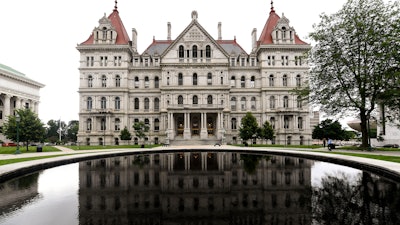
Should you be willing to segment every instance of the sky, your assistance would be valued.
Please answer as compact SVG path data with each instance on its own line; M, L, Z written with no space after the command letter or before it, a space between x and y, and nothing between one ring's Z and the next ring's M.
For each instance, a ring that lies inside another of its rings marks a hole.
M52 119L65 121L78 120L79 104L79 53L76 49L77 45L87 40L93 29L99 25L99 19L112 13L115 5L115 0L34 0L0 0L0 22L2 30L0 37L0 63L9 66L18 71L24 73L27 77L45 85L40 91L39 118L45 123ZM251 49L251 32L256 27L258 39L267 20L271 6L271 0L251 0L243 1L221 0L155 0L149 1L119 0L117 4L119 14L130 37L132 33L132 27L138 31L138 50L140 54L150 45L154 37L158 40L167 40L167 23L171 22L171 38L175 39L191 23L191 14L194 9L198 12L198 21L214 38L218 39L218 22L222 24L222 39L236 40L248 54ZM301 39L309 43L308 34L313 31L312 25L320 22L319 15L324 12L328 14L334 13L341 9L346 0L337 0L333 1L323 0L274 0L273 5L275 10L278 15L287 17Z

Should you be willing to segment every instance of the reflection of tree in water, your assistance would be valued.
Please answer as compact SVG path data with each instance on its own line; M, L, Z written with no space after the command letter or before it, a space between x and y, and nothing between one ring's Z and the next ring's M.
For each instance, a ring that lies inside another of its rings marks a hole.
M149 164L150 162L149 156L147 155L136 155L135 157L134 155L133 165L137 165L138 166L141 168L145 165Z
M265 159L268 161L270 158L270 156L257 155L251 154L242 154L241 153L240 158L243 162L243 167L245 171L249 174L254 174L257 166L261 160L261 159Z
M314 188L313 193L313 213L314 219L317 224L335 225L352 224L368 225L377 224L393 225L400 224L400 216L396 212L400 206L400 187L394 183L382 178L376 178L368 172L362 172L355 181L343 174L329 175L323 178L320 186Z

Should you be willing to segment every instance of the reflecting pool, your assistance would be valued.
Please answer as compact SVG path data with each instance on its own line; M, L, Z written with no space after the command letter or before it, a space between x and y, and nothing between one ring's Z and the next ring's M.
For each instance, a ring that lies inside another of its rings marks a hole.
M14 225L45 225L49 224L66 225L176 225L222 225L226 224L239 225L264 225L345 224L400 224L400 216L396 213L400 206L400 187L398 183L372 173L329 163L293 157L257 154L247 154L231 152L180 152L160 154L141 154L93 160L57 167L32 174L0 184L0 224Z

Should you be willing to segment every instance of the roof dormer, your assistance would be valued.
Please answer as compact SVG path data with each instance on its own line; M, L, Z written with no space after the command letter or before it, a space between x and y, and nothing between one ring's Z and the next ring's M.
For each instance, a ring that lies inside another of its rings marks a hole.
M276 25L273 30L271 36L272 34L272 39L274 44L295 44L295 32L294 28L289 26L289 21L283 14L282 17L278 20Z
M99 26L95 28L94 27L93 34L94 40L94 44L115 44L116 42L117 37L117 33L115 29L112 24L111 20L104 15L99 21Z

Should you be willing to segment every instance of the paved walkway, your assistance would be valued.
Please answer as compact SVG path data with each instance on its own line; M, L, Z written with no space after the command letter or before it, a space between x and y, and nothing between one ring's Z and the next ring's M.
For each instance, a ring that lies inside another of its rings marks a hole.
M2 177L13 176L15 177L18 173L26 173L27 171L38 170L42 168L50 167L78 161L92 158L98 155L105 156L110 156L119 154L123 154L135 152L171 150L189 149L210 150L222 149L231 150L238 150L240 151L247 150L255 152L265 152L273 154L280 154L291 155L301 157L305 157L323 161L328 161L341 164L341 163L345 163L353 165L362 165L374 169L380 169L400 178L400 163L389 162L385 161L337 154L329 154L330 152L326 148L312 149L274 148L266 148L259 147L255 148L249 147L239 147L227 145L219 146L176 146L149 148L110 149L88 150L81 150L77 151L61 146L53 146L61 151L55 152L32 152L20 154L0 154L0 160L48 156L51 157L37 160L33 160L0 166L0 182ZM342 152L379 155L394 156L400 157L400 151L356 151L340 150L340 148L332 151L335 152Z

